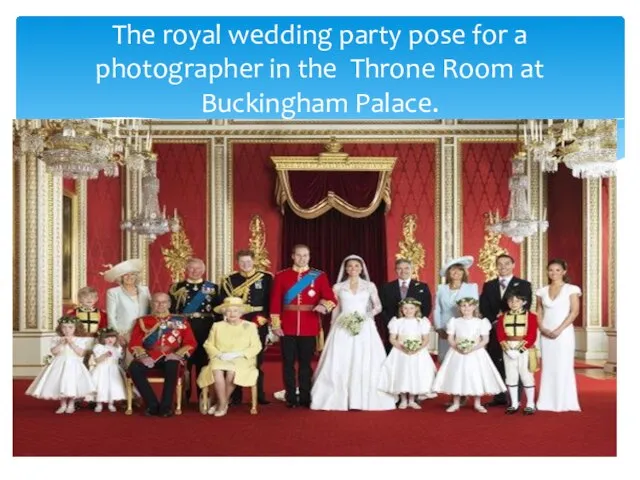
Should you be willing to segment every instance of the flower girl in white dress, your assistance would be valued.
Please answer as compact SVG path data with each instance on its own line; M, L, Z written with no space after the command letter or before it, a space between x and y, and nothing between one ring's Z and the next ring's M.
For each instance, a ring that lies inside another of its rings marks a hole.
M57 414L66 413L70 414L75 412L75 399L80 399L96 391L89 371L83 362L85 354L93 342L93 337L88 337L83 325L74 317L64 316L59 319L56 331L57 335L52 338L50 351L53 357L27 389L26 394L41 399L47 399L60 400L60 407L56 410Z
M119 332L112 328L105 328L98 332L98 342L93 349L93 354L96 364L91 373L92 379L96 388L96 394L90 399L95 400L96 404L94 411L99 414L103 409L103 403L107 403L107 407L110 412L116 412L116 408L113 403L115 401L125 400L126 396L125 389L125 376L120 364L120 360L123 356L123 348L118 344Z
M420 302L412 298L407 297L399 303L400 318L393 317L388 325L390 337L390 342L393 347L383 365L378 386L380 390L396 395L400 394L400 402L397 408L404 409L408 408L419 409L422 407L415 400L416 395L427 395L431 394L436 368L427 349L431 325L427 317L421 318L419 314Z
M453 403L446 411L450 413L458 411L460 407L460 396L475 396L474 409L482 414L488 412L481 404L481 397L506 391L507 389L499 373L495 367L485 348L488 342L491 325L487 318L477 318L477 310L478 300L474 298L462 298L457 302L461 312L462 317L452 318L447 322L446 329L450 348L446 355L442 365L436 376L433 387L434 391L453 395Z

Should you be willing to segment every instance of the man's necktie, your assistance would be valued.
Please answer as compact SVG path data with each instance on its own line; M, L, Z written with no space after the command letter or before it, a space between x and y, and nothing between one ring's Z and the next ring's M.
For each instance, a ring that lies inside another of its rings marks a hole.
M403 281L400 289L401 295L401 299L405 299L408 290L407 283L406 281Z

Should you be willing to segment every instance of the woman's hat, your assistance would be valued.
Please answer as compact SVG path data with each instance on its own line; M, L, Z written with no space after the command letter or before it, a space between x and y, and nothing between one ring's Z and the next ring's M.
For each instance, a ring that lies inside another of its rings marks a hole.
M246 313L252 311L252 306L244 303L242 299L238 297L226 297L221 305L214 308L214 313L224 314L227 308L232 307L237 307L241 309L242 313Z
M106 265L110 269L102 273L102 274L107 282L116 282L122 276L128 273L138 272L142 271L142 261L139 259L131 259L120 263L114 266L110 265Z
M442 267L440 271L440 276L442 277L446 276L446 273L449 268L454 265L459 265L466 269L473 265L474 260L473 256L464 256L460 257L454 258L448 260Z

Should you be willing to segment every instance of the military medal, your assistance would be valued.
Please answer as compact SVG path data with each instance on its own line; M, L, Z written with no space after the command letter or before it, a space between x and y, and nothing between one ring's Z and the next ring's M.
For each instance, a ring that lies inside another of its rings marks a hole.
M315 290L311 289L308 292L308 296L310 297L314 297L316 294Z

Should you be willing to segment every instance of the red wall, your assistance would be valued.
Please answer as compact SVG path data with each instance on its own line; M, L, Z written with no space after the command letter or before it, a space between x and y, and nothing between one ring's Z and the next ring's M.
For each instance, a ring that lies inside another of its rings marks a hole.
M64 178L63 181L63 189L68 192L71 193L75 193L76 191L76 183L74 179Z
M106 270L105 264L116 264L123 260L122 255L123 250L122 237L122 232L120 227L123 201L122 192L124 181L122 177L106 177L101 174L98 179L87 181L87 285L92 286L98 290L99 296L99 305L104 309L106 305L106 290L115 285L107 283L99 273Z
M518 148L516 143L484 143L471 142L462 144L462 179L463 219L462 250L463 254L473 256L476 263L471 267L469 273L470 279L481 287L485 280L484 272L477 266L480 250L484 247L485 226L483 213L499 211L501 217L505 217L508 211L510 193L508 188L508 184L512 171L511 165L513 156ZM519 275L521 270L520 253L520 245L512 242L510 238L503 236L500 241L500 245L507 250L516 262L515 275Z
M207 173L208 153L206 143L155 143L152 150L158 154L157 175L160 183L159 198L160 209L166 206L167 215L172 216L176 207L178 211L178 215L182 217L185 231L193 250L193 256L207 261L207 243L209 235L207 229L208 177ZM171 247L171 232L157 238L149 247L149 278L148 282L151 292L167 291L171 283L171 275L165 264L161 249Z
M388 273L393 276L395 255L398 249L398 243L402 238L402 215L409 213L418 214L418 229L416 236L426 250L427 269L433 269L433 254L435 247L435 143L344 144L343 150L353 156L398 157L392 177L392 207L386 218L388 259ZM248 246L249 236L249 221L254 214L259 214L265 223L267 238L267 247L273 270L281 268L280 247L282 224L282 217L275 203L274 192L276 175L270 156L314 156L325 150L323 144L265 144L233 143L233 152L234 251ZM433 275L422 276L429 283L433 282Z
M571 172L564 164L560 164L557 173L548 174L548 212L549 228L547 233L548 239L548 259L560 258L565 260L568 264L568 274L570 278L570 282L583 288L584 284L582 275L583 269L583 209L582 180L572 176ZM582 325L582 311L575 321L573 325Z

